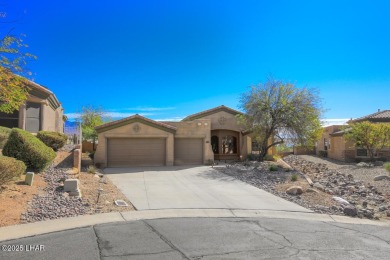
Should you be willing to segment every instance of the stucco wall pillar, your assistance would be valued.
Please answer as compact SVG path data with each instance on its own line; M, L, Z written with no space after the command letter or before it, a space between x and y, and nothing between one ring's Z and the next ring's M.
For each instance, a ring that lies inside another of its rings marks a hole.
M26 104L24 104L20 106L19 110L19 114L18 127L24 130L25 130L26 122Z
M47 104L43 102L44 103L41 103L40 121L40 130L46 130L46 121L48 120L45 120L46 110Z
M172 166L174 163L174 136L173 134L169 134L169 135L166 139L166 166Z

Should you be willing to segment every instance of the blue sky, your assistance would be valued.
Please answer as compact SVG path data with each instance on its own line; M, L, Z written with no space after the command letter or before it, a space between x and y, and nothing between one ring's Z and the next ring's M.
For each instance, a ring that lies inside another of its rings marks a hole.
M13 27L12 34L23 33L27 35L25 42L29 44L29 51L38 56L38 60L29 64L34 81L51 89L62 103L66 113L71 117L85 105L91 104L103 107L116 118L138 113L153 119L177 120L191 114L223 104L239 110L239 96L251 86L263 82L271 75L277 79L293 82L299 87L319 88L326 110L323 118L332 119L355 118L375 112L379 109L389 109L390 79L390 4L386 1L205 1L133 1L129 0L103 1L52 1L0 0L0 21L15 21L11 23L0 23L0 31L2 36Z

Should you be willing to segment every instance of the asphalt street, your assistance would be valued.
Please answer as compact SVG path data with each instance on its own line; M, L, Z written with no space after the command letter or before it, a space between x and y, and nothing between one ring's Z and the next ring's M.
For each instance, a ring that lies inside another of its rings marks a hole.
M386 259L390 259L390 227L325 222L289 219L255 218L168 218L164 219L129 221L104 224L7 241L0 242L1 247L0 259L86 259L238 259Z

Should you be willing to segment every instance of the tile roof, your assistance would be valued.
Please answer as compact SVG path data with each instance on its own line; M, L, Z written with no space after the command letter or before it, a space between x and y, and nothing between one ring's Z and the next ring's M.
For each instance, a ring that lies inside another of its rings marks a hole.
M235 115L238 114L243 114L242 112L232 109L223 105L210 109L197 113L190 115L186 117L181 121L184 121L193 120L201 117L204 116L215 113L220 111L224 111Z
M379 111L375 113L362 117L348 121L347 123L352 123L364 121L379 122L390 122L390 110L382 110L384 111Z
M106 123L107 124L100 125L94 128L98 131L98 132L106 128L110 128L109 129L116 127L114 126L118 126L118 127L123 125L126 124L127 121L140 120L145 122L146 123L152 124L158 126L172 130L176 130L178 128L161 122L160 122L152 120L142 116L135 114L135 115L121 119Z
M337 136L344 135L344 133L348 132L353 128L346 128L346 129L338 131L336 131L332 133L328 134L332 136Z

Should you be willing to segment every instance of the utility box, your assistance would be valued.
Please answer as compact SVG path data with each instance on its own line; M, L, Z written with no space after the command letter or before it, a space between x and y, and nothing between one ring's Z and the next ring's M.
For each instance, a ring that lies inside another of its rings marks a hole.
M30 186L32 186L34 177L34 172L27 172L26 175L25 179L25 183Z

